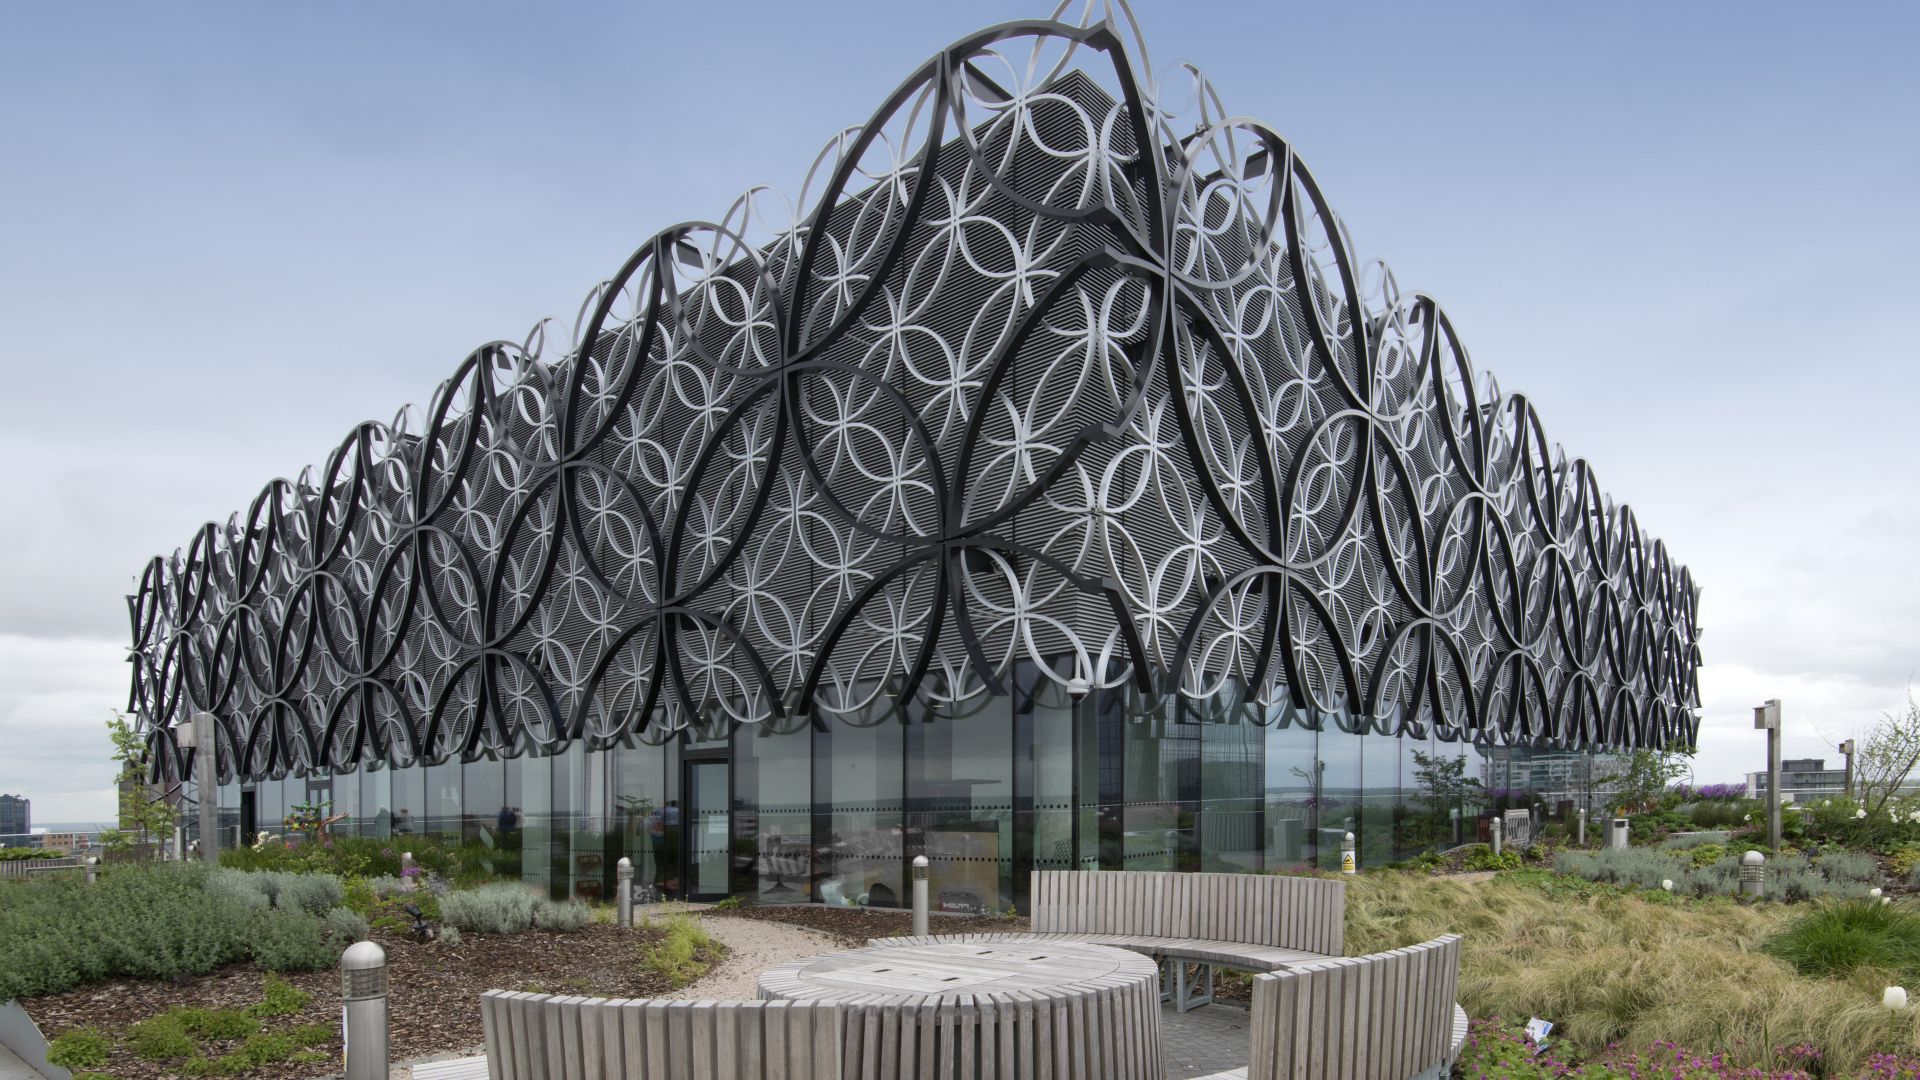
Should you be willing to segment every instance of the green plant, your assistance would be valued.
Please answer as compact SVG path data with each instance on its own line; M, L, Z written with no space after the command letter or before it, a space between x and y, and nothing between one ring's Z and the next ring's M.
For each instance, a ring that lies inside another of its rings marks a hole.
M1467 847L1462 863L1463 869L1473 872L1480 872L1521 869L1523 863L1522 855L1508 848L1496 856L1489 845L1478 844Z
M717 912L726 912L738 910L742 907L742 899L738 896L730 896L712 904L710 910Z
M506 934L524 931L533 925L535 895L528 889L520 885L501 883L450 893L440 900L441 918L448 924L467 932Z
M1765 942L1764 951L1787 962L1804 975L1844 977L1863 967L1879 968L1908 978L1920 974L1920 914L1898 907L1872 902L1852 902L1822 905L1796 919L1787 929Z
M134 1024L127 1029L126 1046L136 1056L143 1060L157 1062L179 1060L194 1056L197 1052L196 1044L174 1014L170 1012Z
M81 1027L65 1031L50 1041L47 1056L48 1063L71 1069L89 1068L107 1064L112 1044L97 1028Z
M154 838L170 835L176 820L176 810L166 799L157 797L145 781L147 749L145 736L135 729L134 721L115 710L106 724L113 749L111 759L118 764L116 779L119 793L118 814L119 828L103 834L102 839L110 849L125 849L134 843L147 844Z
M0 862L55 859L65 858L69 853L63 850L44 848L14 847L10 848L0 848Z
M338 959L339 950L321 919L303 912L277 911L258 914L247 942L248 956L263 970L275 972L319 970L333 965Z
M296 1015L307 1007L313 997L310 993L299 989L285 979L269 973L263 980L262 1000L249 1008L248 1012L255 1017L280 1017Z
M687 915L672 915L663 920L664 937L655 945L641 948L642 963L649 969L663 976L675 988L683 987L707 971L718 948L697 920Z
M534 926L546 931L563 933L579 931L591 922L592 914L586 905L576 900L558 902L543 898L535 901L532 910L532 922Z
M343 943L350 943L369 939L371 932L369 922L364 916L346 907L337 907L327 911L323 918L328 933L334 938Z
M458 927L446 924L439 929L438 940L444 945L450 947L459 947L462 942L462 934Z

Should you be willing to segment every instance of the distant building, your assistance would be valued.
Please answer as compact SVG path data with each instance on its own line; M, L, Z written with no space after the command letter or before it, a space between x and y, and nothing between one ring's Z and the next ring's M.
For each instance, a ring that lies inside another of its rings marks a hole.
M1781 762L1781 801L1789 802L1845 795L1845 769L1827 769L1825 759L1789 759ZM1756 799L1765 797L1768 789L1768 774L1764 771L1747 773L1747 797Z
M0 793L0 844L19 846L29 843L27 838L31 831L31 802L26 797Z
M44 849L62 851L72 854L83 853L93 846L92 834L77 832L46 832L37 835L38 846Z

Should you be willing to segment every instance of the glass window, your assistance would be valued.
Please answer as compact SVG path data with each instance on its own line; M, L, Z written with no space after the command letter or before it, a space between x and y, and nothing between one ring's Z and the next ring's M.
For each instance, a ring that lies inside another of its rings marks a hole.
M1260 872L1264 863L1263 816L1265 731L1256 721L1255 706L1240 703L1238 693L1230 690L1199 706L1206 720L1201 726L1200 802L1199 829L1201 870L1212 872Z
M1084 864L1075 858L1075 700L1053 679L1042 677L1026 700L1031 712L1031 749L1033 773L1032 865L1035 870L1070 870L1076 867L1097 868L1097 821L1090 805L1080 808L1083 827L1087 827L1087 841L1082 848L1092 859ZM1097 759L1085 771L1093 775L1087 802L1097 795Z
M732 738L734 798L733 831L738 875L733 892L767 904L810 902L812 898L811 865L812 831L812 736L809 728L790 719L780 722L785 731L764 723L738 727Z
M1320 791L1318 796L1317 835L1317 858L1322 869L1339 870L1341 861L1341 845L1345 832L1360 832L1360 795L1362 788L1363 741L1361 736L1341 730L1333 714L1321 714L1318 740Z
M521 878L551 896L553 886L553 838L555 834L553 807L552 758L529 755L518 758L519 803L514 804L520 806ZM564 880L560 891L566 890Z
M1324 764L1318 756L1318 734L1302 723L1303 716L1288 703L1269 707L1273 717L1265 736L1265 822L1266 868L1270 870L1298 870L1313 867L1318 849L1318 814L1323 791Z
M341 820L329 827L329 834L335 836L360 836L361 811L360 806L360 768L353 772L339 774L334 777L331 795L332 806L330 816L344 815Z
M392 778L394 770L387 767L371 768L364 765L360 771L360 810L362 817L362 835L382 839L390 838L392 830Z
M501 762L495 759L483 758L461 765L462 776L461 835L463 840L491 844L502 834L513 831L514 816L505 794L505 771Z
M669 838L666 826L664 778L665 749L637 741L613 749L613 826L617 831L616 847L633 863L636 896L647 890L660 890L662 869L672 865L673 844L677 843L677 836Z
M426 821L426 771L424 766L413 765L405 768L391 770L392 832L396 837L423 835L427 832Z
M462 803L461 788L461 764L456 759L437 765L429 766L424 770L425 790L425 820L416 825L416 830L458 841L461 834Z
M1123 694L1129 710L1122 726L1124 782L1122 868L1129 870L1171 870L1198 869L1198 854L1194 825L1199 799L1200 719L1191 706L1174 696L1158 699L1145 697L1129 687Z
M984 695L962 706L931 708L916 702L910 707L907 740L908 833L916 853L924 853L929 861L929 889L932 910L972 913L1013 907L1013 695ZM1037 671L1016 671L1015 684L1031 685Z
M865 726L837 718L827 719L828 731L814 733L817 798L825 812L825 837L815 861L818 900L829 905L903 906L907 881L902 842L903 728L896 715L876 715Z

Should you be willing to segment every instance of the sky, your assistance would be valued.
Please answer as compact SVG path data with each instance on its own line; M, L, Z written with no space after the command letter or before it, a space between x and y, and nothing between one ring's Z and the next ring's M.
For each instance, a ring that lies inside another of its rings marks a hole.
M266 481L320 461L354 423L424 400L473 346L560 317L660 227L720 215L738 192L762 182L794 192L822 143L869 113L919 61L974 28L1049 12L1045 3L825 0L815 3L0 5L0 454L10 465L0 483L0 790L32 796L37 821L110 819L114 810L104 720L126 701L126 596L146 560L247 504ZM1784 700L1787 756L1820 756L1905 702L1920 661L1920 350L1914 342L1920 279L1919 5L1697 2L1308 4L1143 0L1136 7L1158 71L1187 60L1207 72L1232 112L1263 118L1303 154L1364 258L1385 258L1403 287L1437 296L1480 366L1534 400L1551 437L1584 458L1702 583L1703 719L1694 779L1725 782L1765 763L1751 707Z

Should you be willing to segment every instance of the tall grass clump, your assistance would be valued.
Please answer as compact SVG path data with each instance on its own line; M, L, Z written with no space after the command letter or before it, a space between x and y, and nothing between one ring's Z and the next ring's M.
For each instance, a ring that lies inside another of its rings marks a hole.
M497 883L447 894L439 899L440 913L444 922L466 932L500 934L524 932L534 924L535 893L520 884Z
M1804 975L1834 978L1849 977L1864 968L1877 969L1909 982L1920 975L1920 914L1902 907L1857 901L1823 905L1795 919L1787 928L1767 941L1763 951L1784 961Z
M1345 952L1353 956L1410 945L1450 932L1464 935L1459 1000L1472 1017L1541 1017L1556 1022L1555 1036L1588 1055L1602 1054L1611 1042L1638 1050L1659 1041L1719 1049L1743 1064L1764 1065L1777 1047L1805 1043L1821 1049L1835 1074L1858 1067L1873 1051L1920 1048L1920 1010L1891 1015L1879 1005L1884 978L1864 969L1850 980L1806 978L1759 946L1791 925L1797 912L1782 905L1744 905L1724 901L1676 905L1667 896L1570 889L1499 879L1479 884L1383 872L1348 881Z
M674 988L684 987L705 973L709 969L719 950L698 920L688 915L672 915L663 921L665 936L659 943L641 949L642 963L649 969L665 977Z

